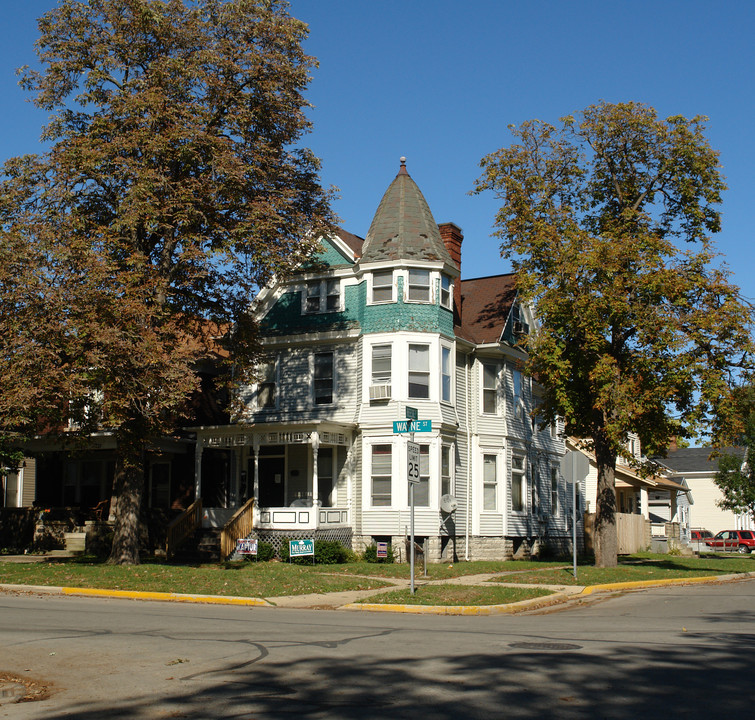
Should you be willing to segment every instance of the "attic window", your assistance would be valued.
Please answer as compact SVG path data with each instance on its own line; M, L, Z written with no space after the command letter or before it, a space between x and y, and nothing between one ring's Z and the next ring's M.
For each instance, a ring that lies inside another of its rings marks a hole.
M451 307L451 280L449 276L445 275L441 275L441 279L440 302L441 306L450 309Z
M340 281L336 279L331 279L327 280L320 280L308 283L306 287L306 294L304 306L305 313L310 313L333 312L340 310Z

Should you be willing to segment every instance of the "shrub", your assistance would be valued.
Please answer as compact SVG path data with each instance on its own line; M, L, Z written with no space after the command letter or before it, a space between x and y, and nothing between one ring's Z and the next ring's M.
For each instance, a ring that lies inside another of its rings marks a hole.
M353 553L339 542L334 540L315 540L314 549L315 552L314 559L315 564L337 564L349 562L353 558ZM281 549L281 559L285 562L291 562L295 564L313 564L312 556L304 556L295 558L290 560L289 538L283 538Z
M370 563L386 563L390 564L395 562L395 558L392 545L387 546L387 558L377 558L377 544L372 544L366 548L363 554L363 561Z
M267 542L260 541L258 544L257 561L266 562L272 560L275 556L275 550L272 544Z

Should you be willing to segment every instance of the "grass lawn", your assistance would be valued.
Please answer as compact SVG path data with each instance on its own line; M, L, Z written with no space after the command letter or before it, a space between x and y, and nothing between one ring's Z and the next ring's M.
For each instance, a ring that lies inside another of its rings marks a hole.
M151 562L146 562L137 566L114 566L98 562L66 561L60 562L21 564L0 562L0 583L75 587L247 597L266 597L380 588L390 584L379 579L356 577L331 573L332 566L325 565L315 566L291 565L284 563L254 563L250 562L188 566Z
M424 605L453 606L471 605L475 606L507 604L538 597L543 597L553 594L550 590L535 588L521 588L482 586L472 586L440 584L416 587L413 597L408 588L380 594L359 601L360 603L379 604L401 604Z
M572 565L543 569L536 572L529 571L512 573L507 572L496 577L491 582L568 585L591 585L672 578L694 577L749 572L755 572L755 556L741 556L705 555L701 557L684 557L644 553L620 558L617 568L598 568L591 565L578 565L576 581L574 578Z

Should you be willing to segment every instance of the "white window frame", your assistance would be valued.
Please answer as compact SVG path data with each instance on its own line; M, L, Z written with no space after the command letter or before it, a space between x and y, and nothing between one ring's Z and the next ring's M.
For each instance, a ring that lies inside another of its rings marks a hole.
M454 389L453 378L454 373L453 352L452 347L447 345L441 344L440 349L440 398L442 402L449 403L453 403L453 393ZM448 365L448 369L444 368L444 359L447 359Z
M453 283L450 276L441 273L440 278L440 306L448 309L452 309L453 303L452 304L453 292ZM444 283L447 283L447 287L444 287Z
M264 362L259 364L257 369L259 377L256 383L254 392L256 408L260 411L274 411L279 408L280 388L280 368L279 357L276 356ZM273 400L272 404L264 405L260 404L260 396L265 385L272 385L272 392ZM272 366L272 380L267 374L263 375L260 371L261 368L266 368Z
M312 402L315 407L335 405L336 400L336 383L337 379L336 374L336 361L337 355L334 350L325 350L323 351L313 352L311 356L311 376ZM317 381L317 356L331 355L331 399L327 402L318 402Z
M405 301L408 303L413 303L428 304L432 303L432 274L429 269L417 268L409 268L406 273L406 278ZM427 282L417 282L418 275L423 279L426 277ZM412 274L416 278L412 281Z
M501 404L499 400L500 388L500 365L491 362L481 361L480 366L480 412L484 415L496 416L500 415L501 408ZM493 375L494 387L486 386L486 368L490 368L494 371ZM491 392L494 399L494 411L486 410L486 398L491 398Z
M482 468L481 472L482 490L482 512L499 512L499 493L500 457L498 452L488 452L482 451ZM488 474L489 462L492 458L493 477ZM492 502L488 501L492 498Z
M439 471L440 483L440 495L449 494L454 495L454 444L441 444L440 473Z
M389 442L375 442L369 446L370 450L369 456L370 460L369 506L377 508L391 507L393 502L393 495L394 485L393 481L394 471L394 467L395 445ZM377 448L389 448L389 467L385 468L378 468L382 471L379 475L375 473L375 452ZM389 491L376 494L374 484L376 479L388 480ZM388 499L388 503L375 503L376 497L384 498L387 494Z
M431 345L427 343L413 343L411 342L407 344L407 397L410 399L432 399L431 386L431 365L430 361ZM426 360L426 368L412 368L412 348L423 348L426 352L425 356ZM427 388L427 395L411 395L411 389L413 384L419 386L419 383L412 383L412 375L417 380L419 375L423 377L427 380L420 385Z
M558 484L559 468L553 465L550 469L550 511L551 515L556 516L560 515L561 510L559 500L559 482Z
M523 397L524 387L522 372L515 368L511 368L512 380L513 410L513 418L522 418L524 415L524 401Z
M510 475L511 489L510 495L512 512L521 513L525 513L527 509L527 464L526 457L523 453L513 452L511 458L511 471ZM516 495L515 488L518 488L519 507L515 503ZM521 467L518 467L519 462L521 462Z
M395 273L391 270L376 270L371 273L369 285L370 291L370 304L392 303L396 301L396 290ZM376 299L375 294L375 290L383 291L387 288L390 288L390 298L384 298ZM386 283L377 285L375 281L377 276L390 276L390 284Z
M375 343L371 345L370 358L370 385L391 385L393 372L393 347L392 343ZM387 374L385 371L376 373L375 368L375 350L388 348L388 352L389 368Z
M325 279L310 281L306 283L302 296L303 305L302 310L302 314L318 314L341 311L342 307L341 296L342 298L341 285L341 281L337 278L327 278ZM314 300L317 299L317 308L310 307L310 299ZM335 301L330 300L335 297Z

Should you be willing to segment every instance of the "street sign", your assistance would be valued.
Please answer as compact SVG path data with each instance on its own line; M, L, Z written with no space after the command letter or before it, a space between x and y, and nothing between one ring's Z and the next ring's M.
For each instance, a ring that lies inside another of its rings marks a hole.
M405 410L405 415L407 419L416 421L418 418L418 410L415 408L406 405Z
M302 540L289 540L289 554L291 558L311 555L314 556L314 539L304 539Z
M407 442L407 449L408 458L407 469L407 478L409 483L419 483L420 479L420 448L418 444L410 442Z
M432 420L400 420L398 421L393 421L393 433L419 432L430 432L432 429Z
M588 473L590 468L589 459L581 452L574 450L565 454L560 461L560 468L563 476L567 483L580 483L584 480Z

